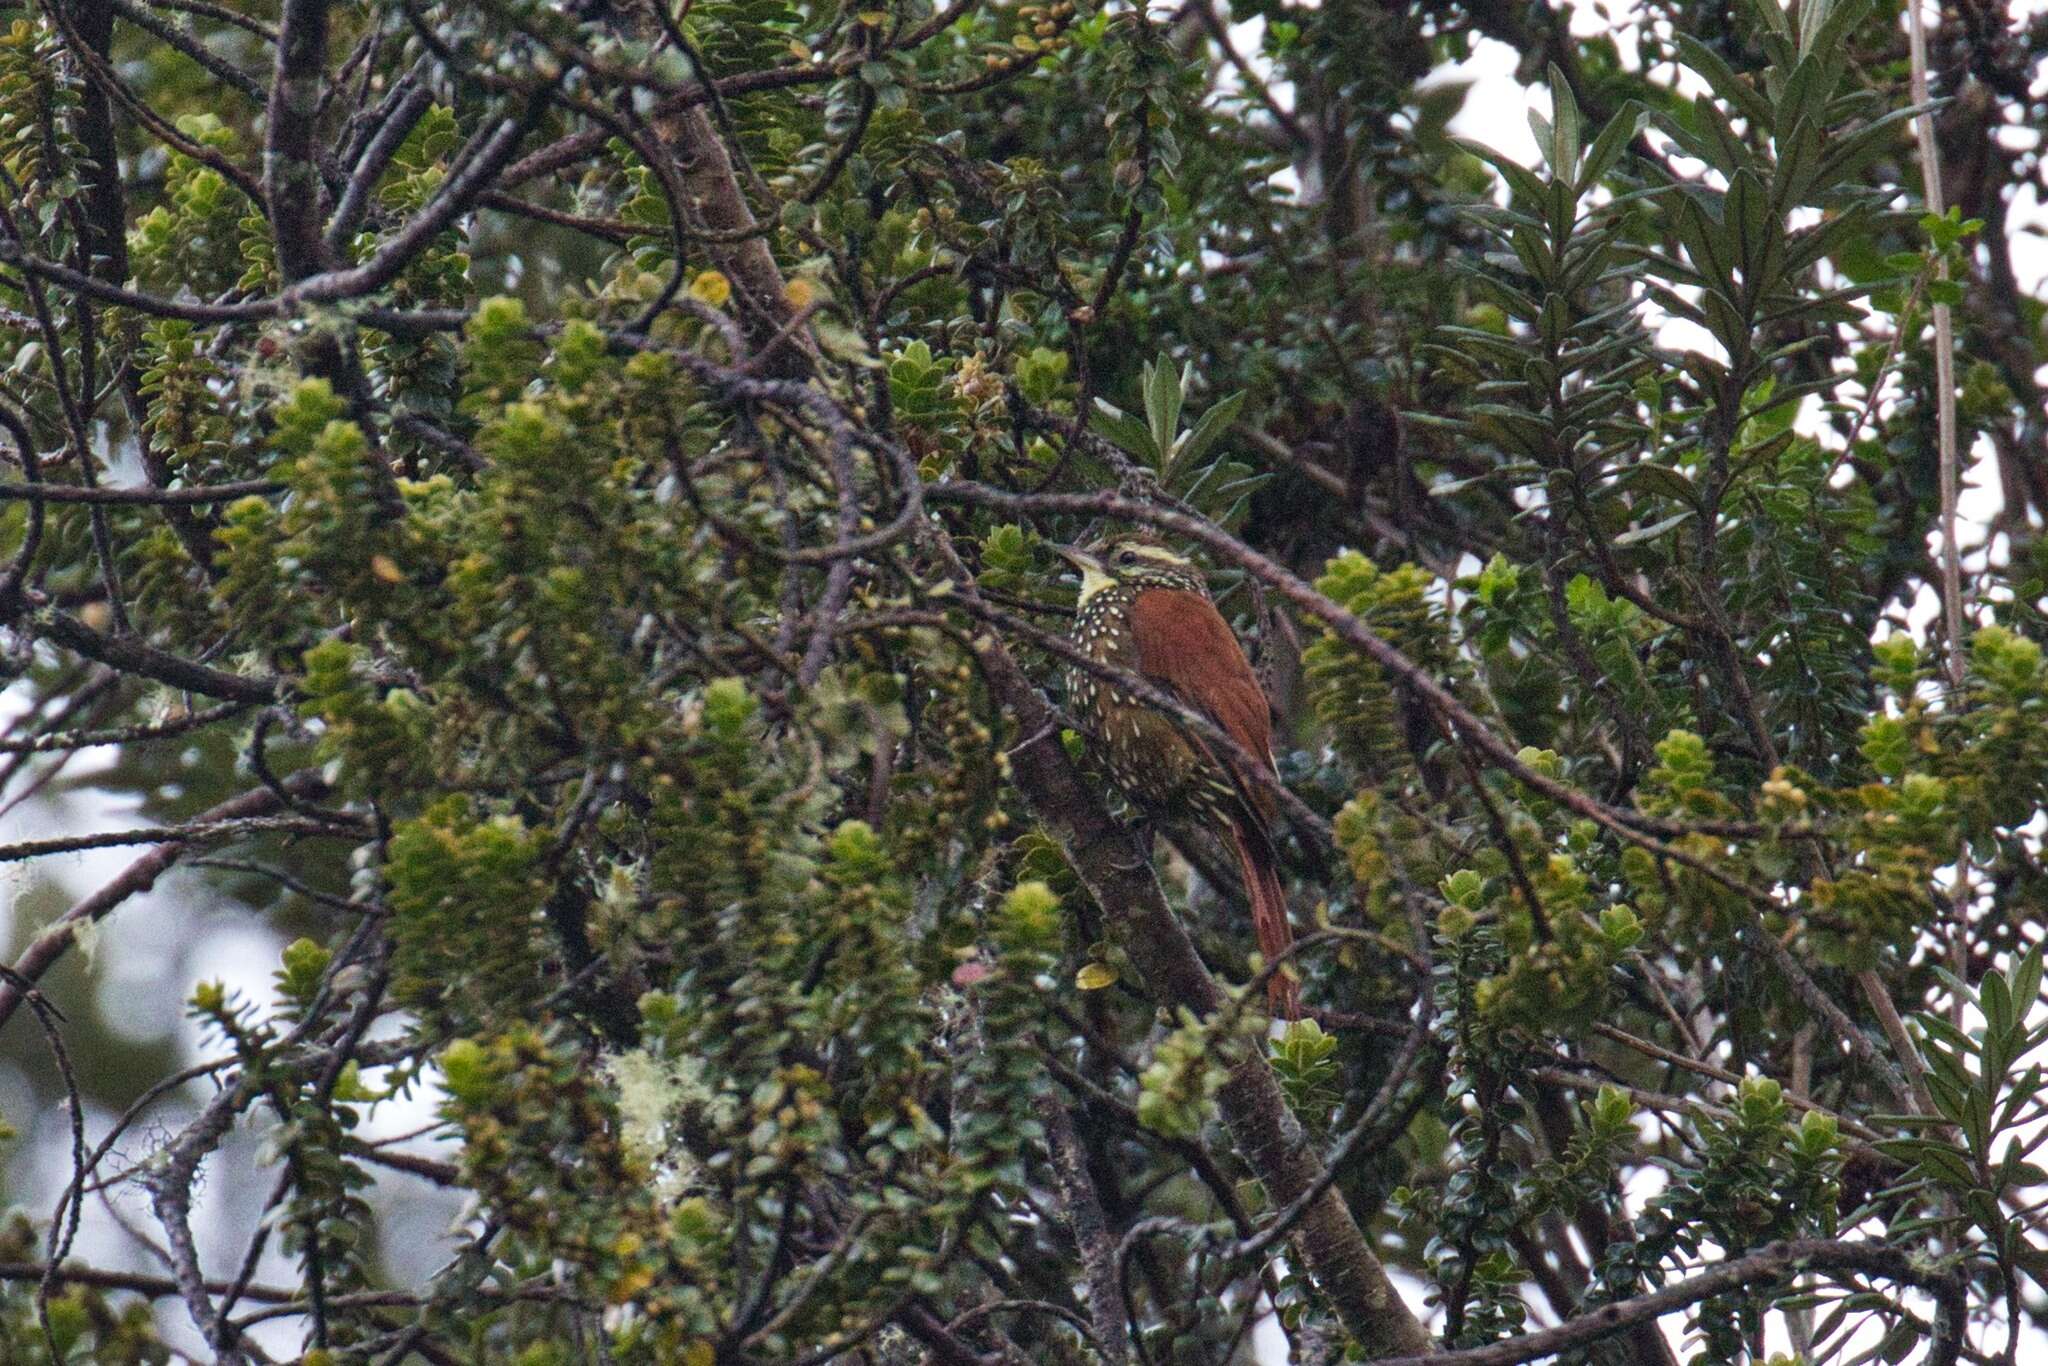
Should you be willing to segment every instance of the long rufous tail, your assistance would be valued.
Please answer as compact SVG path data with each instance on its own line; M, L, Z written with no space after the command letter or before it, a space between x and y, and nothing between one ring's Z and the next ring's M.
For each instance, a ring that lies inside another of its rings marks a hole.
M1269 842L1256 833L1247 833L1238 822L1232 821L1231 828L1253 914L1253 924L1259 951L1267 964L1279 963L1293 943L1284 889ZM1291 958L1267 978L1268 1001L1277 1017L1291 1022L1302 1017L1299 988Z

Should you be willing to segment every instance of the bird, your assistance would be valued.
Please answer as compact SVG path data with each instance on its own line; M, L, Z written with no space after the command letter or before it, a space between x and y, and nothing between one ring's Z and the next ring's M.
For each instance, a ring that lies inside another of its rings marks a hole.
M1244 752L1223 754L1176 717L1142 701L1121 685L1075 663L1066 670L1067 699L1116 786L1142 811L1175 818L1192 818L1227 836L1239 859L1260 953L1268 963L1279 962L1293 941L1272 833L1273 801L1270 788L1246 770L1256 762L1275 778L1268 699L1230 626L1213 603L1200 567L1149 532L1124 532L1086 546L1051 546L1081 577L1071 642L1088 660L1150 680L1227 734ZM1268 1002L1279 1019L1300 1019L1299 982L1285 965L1268 976Z

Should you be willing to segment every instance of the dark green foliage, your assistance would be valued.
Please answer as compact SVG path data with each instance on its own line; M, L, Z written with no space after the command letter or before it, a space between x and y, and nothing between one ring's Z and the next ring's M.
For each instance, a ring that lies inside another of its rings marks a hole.
M1555 1319L1584 1329L1563 1360L1667 1366L1658 1332L1689 1332L1681 1360L1761 1361L1783 1338L1813 1360L1986 1358L2040 1330L2040 835L2048 778L2041 321L2011 251L2041 186L2043 28L1944 24L1934 62L1949 206L1923 214L1897 11L1856 0L1658 0L1613 34L1546 7L1243 0L1226 10L733 1L38 8L0 29L0 713L0 804L44 802L21 837L139 827L148 862L94 903L82 862L17 887L15 960L46 995L0 1016L5 1065L37 1088L9 1138L15 1218L0 1230L0 1360L158 1363L202 1336L230 1362L242 1320L278 1360L408 1362L1240 1361L1269 1307L1305 1361L1444 1346L1500 1343ZM1075 601L1049 551L1134 522L1195 550L1273 700L1284 786L1275 824L1313 1020L1269 1031L1230 854L1198 831L1120 828L1070 718L1040 711ZM1954 573L1959 639L1945 616L1934 310L1955 315L1960 466L1995 473L2005 507ZM1490 39L1548 85L1532 166L1454 136L1468 87L1424 78ZM99 1183L164 1246L176 1275L41 1280ZM1821 1247L1616 1334L1595 1313L1788 1240ZM200 1048L128 1038L122 992L189 1000ZM228 923L275 934L259 974L213 958ZM447 1245L410 1246L423 1189L458 1223ZM144 916L180 951L136 964Z

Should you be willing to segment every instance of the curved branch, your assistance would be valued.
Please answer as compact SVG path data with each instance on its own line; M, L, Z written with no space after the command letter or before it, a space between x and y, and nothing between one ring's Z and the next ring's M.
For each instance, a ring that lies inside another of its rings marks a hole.
M92 487L35 483L0 483L0 502L23 501L34 503L103 504L142 506L190 506L232 502L244 497L268 495L283 492L287 486L279 481L251 480L223 484L170 489L114 487Z
M111 881L73 905L33 939L13 965L12 974L0 981L0 1030L4 1027L23 1000L24 986L34 984L72 947L81 928L98 922L130 898L148 891L188 848L187 842L173 839L139 857ZM206 810L185 830L266 817L282 808L280 796L268 787L259 787ZM314 772L302 772L284 780L285 789L305 799L325 795L328 785Z
M1926 1360L1928 1366L1953 1366L1959 1351L1964 1280L1954 1272L1931 1270L1900 1249L1869 1243L1841 1240L1799 1240L1778 1242L1642 1296L1601 1307L1550 1329L1470 1349L1381 1359L1376 1366L1510 1366L1562 1353L1721 1294L1788 1279L1803 1271L1854 1272L1919 1287L1934 1294L1939 1306L1934 1339Z
M115 638L93 630L73 615L49 607L33 616L39 636L124 673L140 675L182 690L228 701L255 703L279 702L286 696L289 685L281 678L225 673L157 649L132 638Z

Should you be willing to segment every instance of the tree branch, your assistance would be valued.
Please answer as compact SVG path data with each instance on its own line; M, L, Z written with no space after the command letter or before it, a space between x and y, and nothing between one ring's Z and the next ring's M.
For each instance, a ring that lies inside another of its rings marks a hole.
M286 694L288 685L281 678L232 674L207 667L157 649L132 638L114 638L93 630L75 617L54 608L44 608L32 617L39 636L121 672L140 675L179 689L229 701L264 703L280 701Z
M329 0L286 0L282 8L273 76L266 108L267 132L263 160L263 186L281 273L289 285L325 269L331 262L320 233L322 181L312 155L327 51Z
M1123 1311L1124 1293L1115 1244L1105 1221L1103 1210L1064 1101L1054 1092L1045 1093L1037 1108L1046 1130L1048 1148L1062 1204L1080 1256L1087 1283L1087 1303L1096 1347L1109 1366L1122 1366L1130 1357L1129 1331Z
M1847 1271L1913 1285L1934 1293L1940 1308L1926 1366L1954 1366L1959 1351L1965 1281L1955 1273L1930 1270L1902 1250L1870 1243L1826 1240L1782 1241L1648 1294L1602 1307L1550 1329L1475 1348L1433 1354L1392 1357L1378 1361L1376 1366L1509 1366L1565 1352L1718 1295L1790 1278L1801 1271Z
M11 975L0 981L0 1030L4 1027L22 1001L21 984L37 982L73 945L81 927L97 923L129 898L148 891L189 847L183 840L167 841L135 860L114 879L69 908L31 942L16 961ZM285 796L268 786L258 787L206 810L188 828L263 817L282 809ZM284 793L296 798L318 799L329 791L326 782L308 770L288 777L282 784Z

